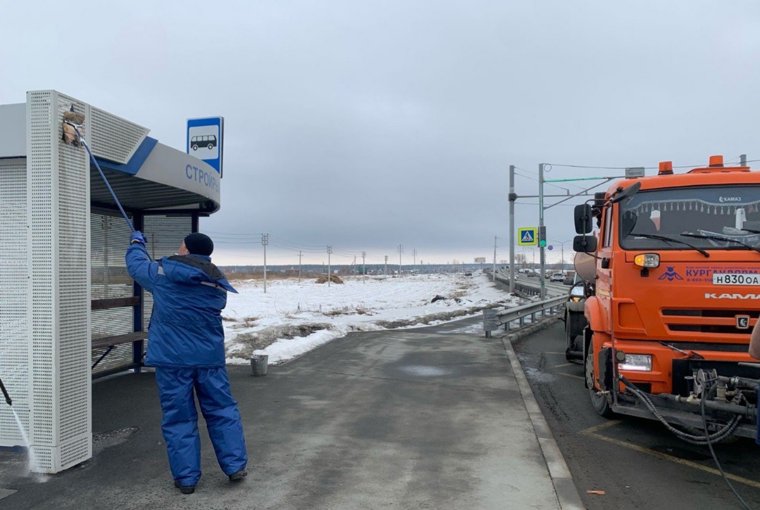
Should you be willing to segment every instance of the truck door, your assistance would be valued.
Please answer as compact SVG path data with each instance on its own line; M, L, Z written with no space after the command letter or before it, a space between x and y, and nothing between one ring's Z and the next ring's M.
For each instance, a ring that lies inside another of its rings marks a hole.
M604 316L611 319L612 259L612 251L614 228L614 223L613 219L617 212L618 208L612 205L605 208L601 227L600 238L600 247L598 251L598 256L596 278L596 295L604 311ZM605 324L607 332L611 333L611 321L605 320Z

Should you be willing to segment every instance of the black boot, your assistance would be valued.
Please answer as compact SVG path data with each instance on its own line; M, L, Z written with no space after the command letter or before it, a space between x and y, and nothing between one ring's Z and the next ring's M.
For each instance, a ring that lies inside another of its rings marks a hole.
M245 469L236 472L230 475L229 476L229 480L232 482L237 482L241 481L246 477L248 473Z
M195 490L195 486L193 485L186 486L180 485L178 481L174 482L175 487L179 489L180 490L182 494L193 494Z

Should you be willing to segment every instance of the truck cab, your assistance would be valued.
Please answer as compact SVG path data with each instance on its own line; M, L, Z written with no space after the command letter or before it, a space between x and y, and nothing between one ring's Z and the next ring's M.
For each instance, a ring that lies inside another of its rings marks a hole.
M574 239L574 249L594 256L593 295L586 298L584 312L588 325L584 333L583 354L591 402L600 414L620 413L653 418L650 403L670 422L685 427L699 426L703 420L693 402L708 399L715 430L722 428L732 411L742 417L731 432L753 438L756 431L756 391L748 387L760 374L747 353L750 334L760 312L760 172L753 172L747 167L725 167L721 157L711 157L709 166L674 175L671 162L661 162L658 175L618 181L591 204L576 207L576 230L581 234ZM598 228L593 232L592 218L596 219Z

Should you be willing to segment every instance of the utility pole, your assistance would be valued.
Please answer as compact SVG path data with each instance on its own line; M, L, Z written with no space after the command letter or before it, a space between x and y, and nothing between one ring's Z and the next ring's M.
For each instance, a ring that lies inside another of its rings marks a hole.
M540 223L539 228L539 242L541 257L541 298L545 299L545 282L543 276L545 265L546 228L544 224L544 210L555 206L577 197L590 195L589 191L607 182L625 176L608 176L546 180L544 177L545 163L540 163L539 168L539 195L524 195L518 196L514 191L514 166L510 164L510 191L509 195L510 209L510 291L514 291L514 254L514 202L519 198L539 198ZM569 189L565 189L567 193L559 195L545 195L543 190L545 182L558 182L587 181L589 180L602 182L587 187L581 191L571 194ZM544 201L546 197L562 198L554 203L544 207Z
M261 236L261 243L264 249L264 294L267 290L267 269L266 252L266 248L268 244L269 240L269 234L264 232Z
M301 280L302 262L302 252L303 251L299 250L299 260L298 279L298 280L299 285Z
M401 244L400 243L398 247L399 253L399 268L398 273L399 277L401 277L401 273L402 269L401 270L402 265L402 261L403 245Z
M416 263L417 251L415 247L413 250L413 260L414 262L413 264L416 268Z
M540 299L542 300L546 299L545 265L545 246L546 242L544 218L544 170L545 164L541 163L539 166L539 210L540 214L539 219L539 237L540 259Z
M384 276L387 277L387 269L388 259L388 255L385 255L385 261L384 272Z
M509 165L509 193L508 197L509 203L509 228L510 250L510 256L509 260L510 268L510 275L509 292L514 294L515 280L515 236L514 213L515 199L516 201L517 196L515 192L515 165Z
M363 282L366 283L366 251L362 251L362 264L363 268L362 270L363 278Z
M494 247L493 260L492 281L496 282L495 281L496 271L496 262L497 242L497 236L494 236Z
M333 251L332 246L327 245L328 263L328 278L327 280L329 288L331 285L331 255Z

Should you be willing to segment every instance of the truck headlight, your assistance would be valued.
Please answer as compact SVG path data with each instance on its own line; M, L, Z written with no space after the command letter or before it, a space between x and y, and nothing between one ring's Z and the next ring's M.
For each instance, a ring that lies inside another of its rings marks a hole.
M644 354L633 354L625 353L625 360L617 366L620 370L637 371L652 371L652 356Z
M660 262L659 254L655 253L646 253L634 256L634 264L639 267L644 268L656 268L659 266Z

